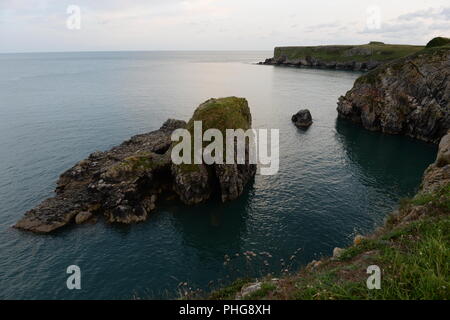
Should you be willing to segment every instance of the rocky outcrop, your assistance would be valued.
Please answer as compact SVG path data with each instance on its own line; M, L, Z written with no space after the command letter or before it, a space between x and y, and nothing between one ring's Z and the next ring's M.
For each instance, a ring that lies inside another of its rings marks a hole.
M294 115L293 115L291 120L298 128L305 129L311 126L312 124L312 117L310 111L306 109L302 110L301 110Z
M300 59L290 59L285 56L283 56L276 58L269 58L262 62L257 63L263 65L287 66L290 67L304 67L324 69L340 70L357 71L361 71L365 72L374 69L384 62L376 61L368 59L367 61L358 61L354 60L346 61L334 61L322 60L318 58L312 56L308 56L304 58Z
M375 41L361 45L334 45L275 47L273 58L268 59L258 64L267 65L273 65L295 67L305 67L341 70L368 71L374 69L378 66L394 60L414 53L424 48L423 46L403 45L393 45Z
M177 120L167 120L159 130L145 134L135 136L107 152L94 152L86 159L79 162L72 168L62 174L57 182L56 195L44 201L37 207L27 212L23 218L15 224L16 228L42 233L48 233L72 222L76 216L78 222L82 222L88 213L96 215L102 212L108 221L127 223L146 220L149 212L154 209L154 204L159 194L170 187L170 177L165 173L170 166L170 158L165 154L171 145L170 135L174 129L185 127L186 122Z
M382 66L371 72L357 79L352 89L339 99L337 109L340 117L360 124L367 129L392 134L401 134L432 143L438 143L450 127L450 49L446 47L426 49L407 57Z
M124 223L133 223L146 220L151 211L155 210L158 199L167 196L178 195L181 201L189 205L207 201L214 192L219 192L223 201L233 200L243 192L244 187L253 177L257 168L251 164L210 166L198 165L186 166L173 164L170 157L172 144L171 135L175 129L190 128L191 120L187 125L185 121L168 119L160 129L149 133L138 135L106 152L95 152L61 175L58 181L55 196L45 200L37 207L27 212L22 219L17 222L14 227L38 233L48 233L74 222L80 224L101 215L109 222ZM202 104L195 112L193 119L206 121L206 128L213 128L214 123L210 120L221 118L221 123L229 128L251 126L251 118L246 99L234 98L214 99L206 101L207 106L215 105L213 109ZM196 117L198 110L203 110L200 117ZM218 180L220 188L215 187Z
M249 146L247 143L246 148L246 159L244 164L238 164L236 153L234 159L235 164L214 164L210 165L202 164L184 164L178 165L172 164L172 171L175 178L174 189L182 201L188 204L199 203L204 201L209 198L215 187L218 186L222 201L227 201L234 200L242 194L245 186L254 176L256 172L256 165L248 162ZM246 100L242 98L231 97L219 99L211 99L202 104L197 108L187 126L193 137L194 129L194 121L202 121L202 126L203 132L209 129L219 129L225 138L227 129L241 129L246 130L251 128L251 114Z
M423 179L421 187L421 192L428 193L433 192L445 186L450 184L450 129L447 134L442 138L439 144L438 153L436 161L426 169Z

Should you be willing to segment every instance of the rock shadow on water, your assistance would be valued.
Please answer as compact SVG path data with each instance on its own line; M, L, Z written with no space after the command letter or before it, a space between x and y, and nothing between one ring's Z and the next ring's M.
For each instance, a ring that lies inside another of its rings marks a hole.
M434 160L438 149L435 145L415 140L411 138L402 136L385 134L366 130L357 126L343 119L337 118L335 127L336 131L336 140L340 143L348 161L357 166L363 176L369 178L365 181L374 181L375 187L392 188L401 185L403 189L411 193L415 191L420 183L421 174Z
M242 248L243 236L247 231L246 223L248 216L248 209L254 193L254 186L252 181L242 195L237 199L231 202L226 203L222 203L219 197L214 198L205 203L187 207L182 205L178 200L168 201L162 202L159 210L165 212L164 214L170 213L173 219L173 226L182 238L185 244L197 250L200 258L204 258L216 256L219 250L221 256L232 253L240 252Z

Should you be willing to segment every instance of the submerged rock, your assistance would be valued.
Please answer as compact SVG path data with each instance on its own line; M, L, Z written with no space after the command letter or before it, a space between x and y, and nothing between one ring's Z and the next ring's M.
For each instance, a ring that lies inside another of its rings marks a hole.
M366 129L392 134L402 134L428 142L438 143L450 127L450 49L445 47L422 50L417 53L382 66L371 72L357 79L353 88L345 96L340 97L337 109L340 117L359 123Z
M13 227L39 233L48 233L74 222L79 224L99 215L103 215L108 222L125 223L133 223L146 220L151 212L156 208L156 202L162 197L172 197L175 193L183 203L190 205L206 201L215 193L219 193L223 201L232 200L242 194L244 187L256 173L256 165L247 164L233 165L174 165L170 158L172 144L171 135L175 129L186 128L190 130L193 120L203 120L205 130L209 128L227 129L251 127L251 117L246 99L232 98L212 99L199 106L189 124L180 120L168 119L160 129L149 133L138 135L106 152L95 152L61 175L58 181L55 196L45 200L37 207L29 211Z
M312 125L312 117L310 111L306 109L298 111L295 115L292 116L292 122L299 128L305 129Z

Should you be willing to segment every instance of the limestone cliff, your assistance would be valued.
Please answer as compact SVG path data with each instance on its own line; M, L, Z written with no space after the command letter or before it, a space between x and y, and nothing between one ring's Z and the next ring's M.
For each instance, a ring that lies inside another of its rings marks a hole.
M355 81L354 87L343 96L339 98L337 109L340 117L347 119L360 124L367 129L392 134L401 134L437 144L450 127L450 47L442 47L425 49L417 53L382 66L362 76Z
M362 45L338 45L306 46L276 47L274 51L274 57L259 63L266 65L277 65L295 67L307 67L343 70L366 71L374 69L380 65L411 54L423 49L423 46L401 45L385 44L381 42L374 42Z

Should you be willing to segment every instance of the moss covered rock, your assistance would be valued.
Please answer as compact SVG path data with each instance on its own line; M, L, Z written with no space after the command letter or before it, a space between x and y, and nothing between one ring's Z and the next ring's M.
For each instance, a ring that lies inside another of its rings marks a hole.
M92 153L87 159L81 161L61 175L57 183L56 195L44 201L37 207L29 211L15 224L16 228L39 233L48 233L72 223L80 223L87 219L96 220L97 215L103 215L110 223L134 223L146 220L155 208L157 200L164 197L172 198L176 194L185 204L196 204L207 200L214 194L220 194L223 201L234 199L242 193L245 186L255 174L256 166L247 163L240 165L174 165L171 160L172 133L177 129L188 129L193 131L193 122L200 119L203 123L203 131L214 127L224 132L228 129L247 129L251 127L251 117L247 102L244 98L229 97L220 99L210 99L198 107L189 123L179 120L168 119L159 130L135 136L108 151Z
M256 172L256 165L250 164L247 156L245 164L214 164L210 165L202 164L193 164L193 153L192 151L191 164L182 164L178 165L172 164L172 173L174 177L174 189L184 203L189 204L194 204L206 201L215 191L219 192L222 201L233 200L242 194L245 186L254 176ZM209 129L217 129L221 131L225 140L226 129L241 129L246 130L251 128L251 115L247 100L243 98L233 97L225 97L227 98L210 99L199 105L186 127L191 132L192 146L193 149L194 129L194 121L202 121L202 133ZM248 156L248 144L246 147L246 153Z

